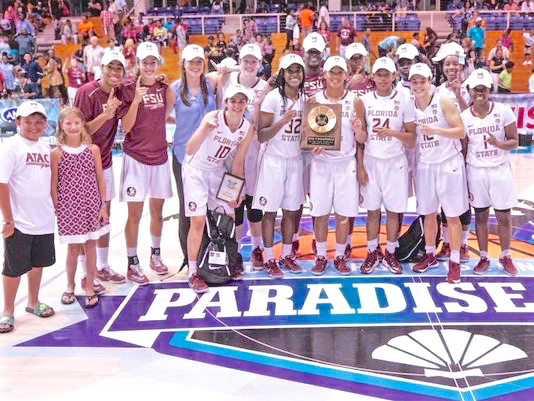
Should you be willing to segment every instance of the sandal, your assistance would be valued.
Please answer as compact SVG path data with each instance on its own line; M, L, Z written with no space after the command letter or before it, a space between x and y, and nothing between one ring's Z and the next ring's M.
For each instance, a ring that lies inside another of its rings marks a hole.
M99 303L99 301L98 294L93 294L95 295L86 296L85 301L85 308L92 308L98 305ZM95 298L96 300L96 302L92 303Z
M69 305L75 302L76 299L74 295L74 292L70 292L66 291L62 294L61 299L61 303L67 305Z
M7 333L13 330L14 326L14 316L5 315L0 317L0 333Z
M40 303L34 308L27 306L25 309L26 312L33 314L36 316L43 318L47 318L53 315L55 312L52 307L51 307L44 303Z

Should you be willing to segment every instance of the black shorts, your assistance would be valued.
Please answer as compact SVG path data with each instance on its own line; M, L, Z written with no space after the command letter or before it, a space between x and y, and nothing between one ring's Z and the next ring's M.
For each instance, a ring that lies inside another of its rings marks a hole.
M35 235L25 234L15 229L14 235L4 240L4 264L2 274L9 277L18 277L28 272L34 267L46 267L55 264L55 257L54 234Z

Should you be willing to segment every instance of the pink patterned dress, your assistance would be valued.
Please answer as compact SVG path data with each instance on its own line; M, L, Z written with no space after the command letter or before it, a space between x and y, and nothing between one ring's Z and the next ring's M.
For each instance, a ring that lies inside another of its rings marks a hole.
M58 166L58 204L56 210L60 243L68 244L83 243L89 240L95 240L109 232L109 224L99 222L97 217L101 206L101 199L98 188L94 158L91 149L86 145L75 148L61 145L61 155Z

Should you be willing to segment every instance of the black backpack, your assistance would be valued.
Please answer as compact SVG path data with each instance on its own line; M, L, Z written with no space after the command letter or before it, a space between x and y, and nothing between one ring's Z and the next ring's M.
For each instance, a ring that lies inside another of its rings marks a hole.
M412 223L406 232L399 237L398 240L399 245L395 251L395 255L398 261L411 263L420 261L425 254L424 223L424 216L418 216ZM438 224L438 229L436 241L436 247L439 242L440 236L440 215L437 216Z
M216 285L222 285L230 281L238 262L239 255L237 242L235 238L235 222L228 214L208 210L206 217L206 221L203 238L201 244L198 258L199 262L197 270L198 274L207 284Z

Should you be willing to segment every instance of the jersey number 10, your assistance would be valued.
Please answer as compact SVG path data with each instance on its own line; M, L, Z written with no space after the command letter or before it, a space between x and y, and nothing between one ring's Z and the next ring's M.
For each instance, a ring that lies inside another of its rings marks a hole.
M230 147L221 145L217 151L214 156L214 158L221 159L222 159L226 158L231 150L231 148Z

